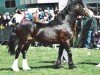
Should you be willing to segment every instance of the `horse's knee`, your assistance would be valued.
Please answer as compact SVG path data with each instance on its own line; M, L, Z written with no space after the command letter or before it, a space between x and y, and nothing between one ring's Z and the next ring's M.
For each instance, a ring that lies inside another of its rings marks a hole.
M23 59L26 59L26 52L28 51L21 51Z
M16 50L15 53L18 54L20 53L20 50Z
M22 54L25 54L27 52L25 51L21 51Z

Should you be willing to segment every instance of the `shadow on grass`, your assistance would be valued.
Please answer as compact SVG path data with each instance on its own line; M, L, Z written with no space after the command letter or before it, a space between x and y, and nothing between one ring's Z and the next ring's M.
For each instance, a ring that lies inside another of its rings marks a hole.
M0 68L0 71L7 70L12 71L12 69L10 68Z
M97 65L99 63L91 62L78 62L78 64L86 64L93 65Z
M55 61L40 61L40 63L53 63L54 65Z
M41 61L38 63L44 63L46 65L38 66L33 66L35 67L31 66L30 68L35 69L42 69L40 68L45 69L49 69L47 68L56 69L63 68L62 64L61 66L56 66L55 63L57 61ZM47 65L48 63L49 65ZM49 63L50 63L51 64L49 64Z
M48 65L44 66L33 66L35 67L31 66L29 67L32 69L43 69L54 68L54 66L52 65Z
M40 66L30 66L31 69L50 69L48 68L53 69L59 69L59 67L54 66L55 61L41 61L38 63L52 63L52 65L45 65L47 64ZM0 68L0 71L6 70L11 71L13 70L10 68ZM21 68L19 67L19 69L23 69ZM63 68L62 66L61 68Z
M64 66L58 67L57 67L53 65L46 65L44 66L33 66L35 67L31 66L29 67L32 69L61 69L59 68L69 69L67 68L62 67Z

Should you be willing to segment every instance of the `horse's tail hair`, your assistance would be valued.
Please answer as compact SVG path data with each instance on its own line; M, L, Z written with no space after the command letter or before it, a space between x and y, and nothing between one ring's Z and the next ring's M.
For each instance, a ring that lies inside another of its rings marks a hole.
M9 38L8 45L8 52L11 54L9 55L14 55L15 53L16 44L17 38L17 37L16 33L13 29L12 32Z

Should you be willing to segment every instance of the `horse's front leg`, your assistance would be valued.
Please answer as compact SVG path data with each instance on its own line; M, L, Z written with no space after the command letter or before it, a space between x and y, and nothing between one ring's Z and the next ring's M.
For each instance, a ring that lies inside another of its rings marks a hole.
M22 66L23 70L30 70L30 68L27 61L26 56L27 51L30 45L30 43L31 42L27 41L24 46L21 52L23 57Z
M15 59L13 63L11 68L12 68L13 71L18 72L19 71L18 64L18 59L21 49L22 45L18 45L17 49L15 53Z
M64 47L63 44L60 44L59 48L57 61L55 62L54 67L57 68L61 68L62 67L61 63L61 59Z
M72 69L77 67L73 64L72 54L69 43L69 41L68 39L64 45L65 49L68 54L68 61L69 69Z

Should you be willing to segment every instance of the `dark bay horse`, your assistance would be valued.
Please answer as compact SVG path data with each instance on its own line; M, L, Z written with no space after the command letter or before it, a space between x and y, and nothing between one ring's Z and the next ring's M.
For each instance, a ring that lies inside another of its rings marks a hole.
M32 40L35 41L37 41L45 43L56 44L60 44L59 49L57 61L55 62L54 66L57 68L61 67L61 59L62 53L64 49L67 51L68 55L68 61L69 69L72 69L76 67L73 62L72 55L72 53L70 49L70 41L73 37L73 32L75 24L75 23L77 16L81 15L82 17L84 14L84 6L82 2L82 0L68 0L68 4L55 18L55 19L50 22L46 24L41 23L37 22L27 21L21 23L13 29L10 37L8 47L9 47L9 51L12 55L15 52L15 60L14 61L12 67L13 71L19 71L18 64L18 58L21 51L23 58L22 68L25 70L29 70L30 68L27 63L26 57L26 53L29 47ZM16 40L18 40L18 46L16 50L16 52L15 49Z

